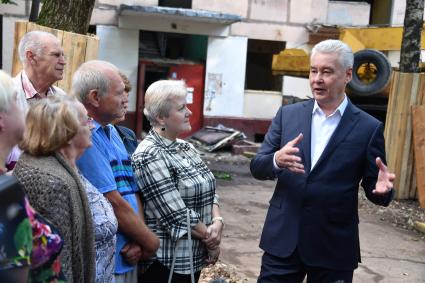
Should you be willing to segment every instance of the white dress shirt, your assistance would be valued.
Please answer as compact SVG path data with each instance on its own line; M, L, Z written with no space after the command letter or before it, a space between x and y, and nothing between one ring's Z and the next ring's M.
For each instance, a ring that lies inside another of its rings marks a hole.
M315 101L312 113L311 136L311 169L313 169L320 157L339 123L344 112L348 104L348 100L345 95L344 99L337 109L331 114L328 116L325 114L316 101Z

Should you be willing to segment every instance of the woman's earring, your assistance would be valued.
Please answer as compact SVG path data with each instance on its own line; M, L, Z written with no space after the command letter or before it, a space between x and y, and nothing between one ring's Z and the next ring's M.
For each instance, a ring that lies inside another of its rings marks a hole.
M161 127L161 131L165 131L165 127Z

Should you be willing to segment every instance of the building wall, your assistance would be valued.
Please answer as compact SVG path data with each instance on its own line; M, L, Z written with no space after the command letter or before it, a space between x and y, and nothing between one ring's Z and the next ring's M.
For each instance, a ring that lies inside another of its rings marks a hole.
M114 26L106 26L98 25L96 32L100 39L99 51L98 58L112 63L117 66L119 70L125 74L129 79L133 87L129 95L129 106L128 111L133 112L136 110L137 77L138 67L139 30L120 29Z
M236 37L230 36L225 38L215 37L209 37L208 44L208 49L206 69L204 103L204 116L220 116L243 117L245 71L247 48L247 37Z
M206 81L206 103L208 96L208 73L223 73L223 96L213 98L211 110L205 103L205 115L248 118L257 115L261 116L262 107L252 107L246 104L262 101L259 97L276 103L276 94L269 94L260 96L244 89L245 77L245 69L248 39L269 40L285 42L287 47L297 47L305 45L308 41L308 31L306 27L321 23L351 25L368 25L370 9L369 4L360 2L334 2L327 0L209 0L192 0L192 8L239 15L243 18L241 22L232 24L228 32L215 36L210 32L207 63ZM129 76L132 82L136 87L136 80L138 57L138 26L128 26L124 28L116 28L119 24L118 9L120 4L152 6L158 6L158 0L97 0L91 19L91 24L98 25L98 33L101 38L99 58L113 62ZM3 14L3 65L5 70L11 70L11 51L13 47L13 32L14 22L18 19L27 20L30 9L30 1L17 0L18 6L0 4L0 14ZM392 24L402 24L404 16L405 0L393 0L392 19ZM300 82L294 79L284 79L283 94L295 92ZM130 112L135 110L136 96L134 92L130 96ZM197 33L190 24L186 26L187 30L178 31L185 33ZM159 24L152 23L147 29L161 31ZM303 94L307 90L305 79L302 84ZM254 113L257 108L259 113Z
M192 0L192 9L199 9L218 12L234 14L238 15L245 18L247 17L248 10L249 0L231 0L233 1L225 0L207 0L209 1L201 0Z

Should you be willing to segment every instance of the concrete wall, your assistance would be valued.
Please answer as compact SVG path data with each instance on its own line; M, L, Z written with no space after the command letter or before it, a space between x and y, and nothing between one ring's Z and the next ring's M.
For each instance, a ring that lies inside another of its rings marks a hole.
M158 4L158 0L114 0L97 0L96 3L97 6L102 5L106 5L119 6L120 4L133 5L152 6L157 6Z
M360 26L365 26L369 24L370 10L370 4L363 2L335 2L329 1L328 4L327 20L325 21L329 24L337 25Z
M136 111L136 98L137 82L138 62L139 30L133 30L121 29L111 26L101 26L100 24L97 28L97 34L100 38L99 55L99 59L108 61L116 65L123 73L127 75L133 87L133 88L129 96L129 106L128 111Z
M272 119L276 114L279 108L282 104L282 92L268 91L245 90L244 101L244 109L243 116L244 118L265 119Z
M290 13L289 22L294 23L302 24L313 23L311 22L318 23L325 23L326 21L328 0L299 0L295 1L290 1Z
M310 87L309 80L305 78L301 78L289 76L284 76L283 79L283 95L288 96L294 96L303 99L312 97L311 89Z
M247 48L247 38L243 37L228 37L224 38L214 37L209 37L208 42L208 49L206 69L204 104L204 116L218 116L243 117L244 94L245 74Z
M3 35L2 42L2 66L3 70L4 70L10 74L11 74L12 70L13 56L13 48L15 28L15 22L18 21L22 21L22 19L21 18L13 17L3 17L3 27L2 31Z
M289 14L288 12L289 8L288 6L289 0L250 0L249 16L248 16L250 20L256 20L276 22L288 22L289 18Z
M249 0L231 0L233 1L225 0L192 0L192 9L199 9L218 12L234 14L238 15L245 18L247 17L248 10L248 6Z

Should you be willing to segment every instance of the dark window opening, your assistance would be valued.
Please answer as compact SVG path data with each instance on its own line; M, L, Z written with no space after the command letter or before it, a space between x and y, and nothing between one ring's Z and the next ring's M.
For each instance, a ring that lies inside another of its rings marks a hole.
M144 31L140 31L139 58L159 58L177 60L181 59L204 63L206 60L208 41L208 36L184 34L170 33Z
M263 134L254 134L254 142L257 143L262 143L264 140L265 135Z
M97 35L96 34L96 25L89 25L88 33L91 34Z
M192 7L192 1L190 0L159 0L158 2L158 6L167 7L180 8L184 8L191 9Z
M272 59L273 55L278 53L286 47L284 42L260 40L248 39L248 43L246 67L246 72L245 89L258 90L281 91L282 87L282 76L274 76L272 73Z

